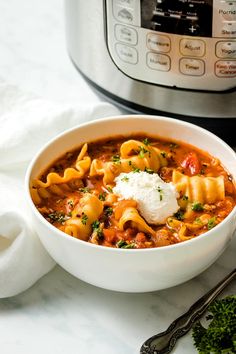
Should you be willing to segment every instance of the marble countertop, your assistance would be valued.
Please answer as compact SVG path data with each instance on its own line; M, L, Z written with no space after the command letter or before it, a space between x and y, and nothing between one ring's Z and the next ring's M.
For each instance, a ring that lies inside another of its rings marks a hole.
M236 237L234 237L230 245L216 263L195 279L170 289L144 294L131 294L111 292L91 286L75 278L57 266L48 274L42 278L32 287L20 295L0 301L0 350L2 354L93 354L137 354L143 341L155 333L165 330L173 320L187 310L189 306L212 287L235 267ZM40 1L34 0L0 0L0 77L25 89L48 99L74 104L79 101L95 103L100 100L73 67L67 55L64 35L63 12L63 4L61 0ZM190 333L179 341L173 353L178 354L187 354L196 353ZM231 284L222 295L236 293L236 284Z

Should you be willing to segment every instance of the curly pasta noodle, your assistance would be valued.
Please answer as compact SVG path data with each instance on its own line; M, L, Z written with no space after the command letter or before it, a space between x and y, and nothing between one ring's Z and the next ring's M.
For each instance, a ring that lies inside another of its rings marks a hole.
M104 162L98 159L94 159L91 164L90 171L90 176L103 175L103 179L104 185L112 185L116 176L123 172L127 173L137 169L143 170L150 169L157 173L161 166L162 167L167 165L167 161L165 155L162 151L155 147L147 146L143 143L139 141L135 140L128 140L121 145L120 150L120 159L116 162Z
M61 189L58 185L62 184L66 184L74 179L80 179L84 177L85 173L89 170L91 163L91 158L88 156L87 151L88 145L84 144L79 154L75 163L75 168L69 167L71 168L66 168L62 176L55 172L52 172L47 175L46 182L44 182L39 179L34 179L31 190L31 195L33 200L36 204L40 203L41 199L49 198L51 194L64 195L63 187Z

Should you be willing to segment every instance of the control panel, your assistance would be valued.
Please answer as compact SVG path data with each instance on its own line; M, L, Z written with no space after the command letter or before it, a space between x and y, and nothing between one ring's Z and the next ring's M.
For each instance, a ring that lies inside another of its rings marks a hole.
M105 0L106 4L107 45L111 56L117 67L125 74L130 77L144 82L173 87L201 90L222 91L236 87L236 0Z

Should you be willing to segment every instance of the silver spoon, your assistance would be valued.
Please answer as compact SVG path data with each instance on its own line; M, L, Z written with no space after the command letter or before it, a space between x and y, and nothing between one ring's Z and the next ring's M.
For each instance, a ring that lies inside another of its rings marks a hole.
M175 345L178 339L184 335L190 330L193 325L203 314L207 309L209 305L236 276L236 269L235 269L230 273L212 289L198 300L190 307L188 311L171 323L167 330L151 337L145 341L140 350L140 354L167 354L171 352Z

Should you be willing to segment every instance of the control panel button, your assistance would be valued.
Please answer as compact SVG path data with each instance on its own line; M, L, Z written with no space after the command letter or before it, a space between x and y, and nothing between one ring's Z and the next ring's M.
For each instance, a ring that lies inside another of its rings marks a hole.
M186 39L182 39L180 42L180 51L182 55L191 56L195 56L202 57L205 53L205 45L204 41L200 40Z
M171 66L171 62L169 56L162 54L161 54L149 52L147 54L147 66L152 69L160 71L169 71Z
M117 6L114 6L114 15L117 20L124 23L129 24L133 24L134 22L134 13L128 9Z
M133 45L136 45L138 41L138 37L137 32L135 29L125 26L118 24L115 27L115 36L118 41Z
M222 61L217 61L215 65L215 72L216 76L221 77L227 77L229 78L236 77L236 61L226 61L220 60Z
M148 33L147 36L147 48L154 51L162 52L166 53L170 51L170 41L169 37L163 35L151 33Z
M213 29L212 33L213 37L231 38L236 36L236 2L233 0L232 1L226 0L214 0L213 23Z
M193 36L198 36L200 33L200 26L196 23L190 23L190 24L186 26L185 33L186 33Z
M227 37L235 37L236 35L236 22L225 22L224 24L223 22L223 26L221 32L222 36Z
M221 1L218 8L218 12L220 16L221 16L223 21L225 20L228 21L235 21L236 19L236 10L234 1Z
M116 51L120 59L125 62L132 64L136 64L138 61L138 53L136 49L120 43L117 43L115 47L116 49Z
M221 41L216 44L216 56L220 58L236 58L236 41Z
M113 0L113 15L117 21L127 24L140 26L140 9L139 2L138 2L134 0Z
M179 64L179 68L181 73L185 75L196 76L201 76L204 74L205 70L205 64L203 60L190 58L181 58Z

